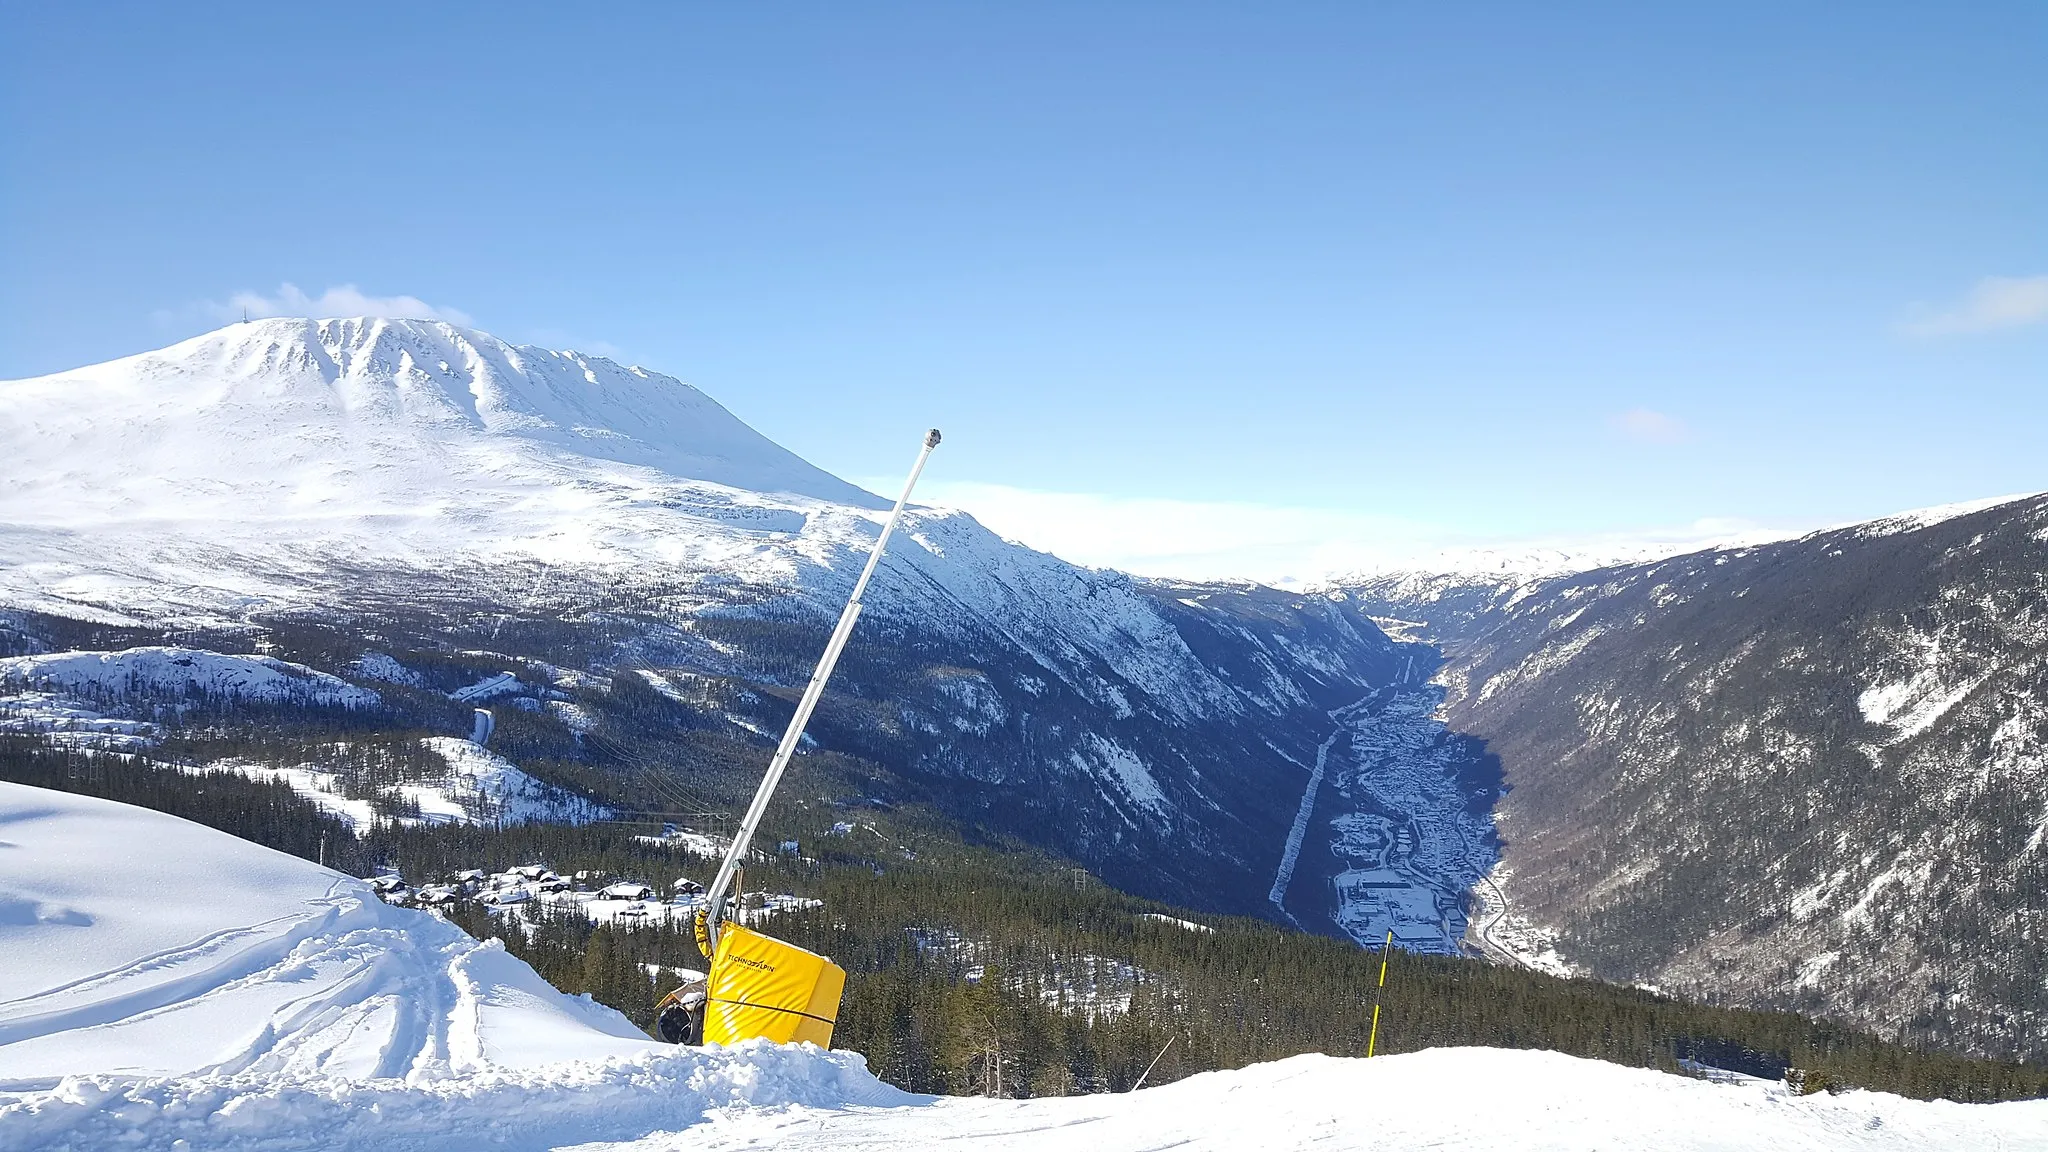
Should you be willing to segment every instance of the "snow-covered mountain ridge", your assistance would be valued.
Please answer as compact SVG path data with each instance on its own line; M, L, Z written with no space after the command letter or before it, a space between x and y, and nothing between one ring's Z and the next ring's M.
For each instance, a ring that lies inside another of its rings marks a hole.
M1499 588L1361 587L1350 592L1373 613L1427 623L1446 643L1447 719L1491 744L1510 790L1500 806L1507 910L1525 926L1554 933L1563 959L1605 978L1840 1017L1920 1041L2037 1057L2048 1050L2048 970L2040 944L2048 928L2048 495L1930 509L1753 547L1714 550Z
M532 482L605 478L602 463L652 469L670 477L872 508L881 500L822 471L759 435L701 392L681 381L593 356L506 344L484 333L436 322L377 319L310 320L274 319L234 325L162 350L52 376L0 384L0 434L13 464L5 488L7 521L30 522L36 494L56 487L67 501L43 508L47 522L76 525L84 511L74 498L85 490L102 494L107 519L194 519L217 509L280 519L429 514L450 481L514 494Z
M1808 531L1741 529L1702 538L1623 540L1582 543L1540 543L1449 548L1333 575L1302 586L1305 591L1358 598L1399 635L1455 644L1494 613L1509 609L1548 583L1611 569L1638 568L1683 556L1711 553L1733 554L1770 545L1846 530L1873 537L1930 527L1955 518L2028 499L2032 492L1925 507Z
M137 645L198 631L241 646L286 627L334 632L313 667L391 696L363 659L406 644L423 651L487 650L566 667L601 685L626 667L715 686L703 699L670 700L681 724L710 725L745 743L782 723L780 695L801 681L880 524L883 502L773 445L687 384L594 357L515 346L448 324L393 320L271 320L231 326L164 350L35 380L0 383L0 447L15 463L0 480L0 607L23 611L15 652L89 648L54 621L96 621ZM999 538L959 511L914 506L874 583L853 649L813 727L822 749L858 757L896 782L889 788L1081 860L1119 885L1208 907L1277 915L1267 897L1333 711L1405 676L1415 661L1361 613L1330 600L1240 585L1178 586L1079 567ZM611 694L535 701L551 753L629 775L664 734L650 728L589 730ZM1457 946L1461 881L1417 875L1431 893L1412 904L1416 928L1443 949ZM1319 891L1344 862L1314 852L1291 897L1325 930L1338 930ZM1463 806L1460 785L1414 793Z

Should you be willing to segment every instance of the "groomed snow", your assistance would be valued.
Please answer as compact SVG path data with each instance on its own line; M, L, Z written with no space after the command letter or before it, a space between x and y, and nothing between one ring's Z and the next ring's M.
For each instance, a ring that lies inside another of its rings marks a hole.
M792 1107L828 1109L914 1106L922 1100L875 1080L858 1055L755 1041L729 1049L681 1049L650 1042L638 1053L487 1070L436 1079L361 1078L305 1073L217 1075L138 1080L81 1076L44 1093L0 1095L0 1146L12 1152L99 1152L111 1148L198 1152L365 1149L377 1152L542 1152L686 1131L710 1117L744 1109L780 1113Z
M1421 1149L1526 1152L1605 1149L1653 1152L1807 1152L1811 1150L2035 1150L2048 1148L2048 1101L1989 1106L1920 1102L1867 1092L1797 1097L1762 1081L1722 1084L1540 1052L1461 1048L1366 1060L1307 1055L1233 1071L1206 1074L1136 1093L1018 1101L939 1099L913 1106L731 1110L683 1132L584 1147L589 1152L723 1152L784 1147L819 1152L972 1147L980 1152L1057 1152L1166 1149L1228 1152L1312 1148L1334 1152Z

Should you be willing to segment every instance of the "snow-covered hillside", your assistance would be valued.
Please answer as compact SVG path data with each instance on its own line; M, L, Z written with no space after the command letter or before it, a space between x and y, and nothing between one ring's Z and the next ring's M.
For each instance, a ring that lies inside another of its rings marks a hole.
M1022 1101L914 1097L876 1081L856 1054L751 1043L727 1049L672 1049L643 1038L617 1013L553 991L523 963L424 912L382 906L362 882L171 817L95 799L0 783L0 1146L15 1152L49 1149L551 1149L571 1146L642 1150L803 1148L1230 1149L1437 1147L1477 1149L2048 1148L2048 1102L1979 1106L1916 1102L1864 1092L1798 1098L1767 1082L1713 1083L1541 1053L1452 1048L1366 1062L1309 1055L1128 1094Z
M1507 849L1475 936L1497 953L1544 954L1603 980L1651 985L1672 994L1826 1014L1914 1041L2027 1059L2048 1053L2048 964L2039 945L2048 871L2048 630L2043 575L2048 548L2048 495L1931 508L1757 547L1725 548L1543 581L1508 598L1455 604L1449 595L1386 603L1386 611L1453 626L1440 681L1449 690L1443 718L1499 755L1508 791L1495 812Z
M265 601L302 606L335 563L447 567L507 557L558 562L679 562L762 578L788 577L788 557L757 555L759 542L801 533L820 509L840 509L825 534L859 534L863 516L883 502L784 451L683 382L595 357L508 345L482 333L419 320L267 320L231 326L163 350L38 379L0 382L0 450L10 462L0 484L7 561L0 565L0 596L19 606L213 618Z
M25 687L60 690L99 699L196 697L212 700L361 708L377 704L378 694L305 666L263 656L226 654L180 647L146 646L115 652L64 652L0 659L0 688Z
M609 810L583 797L531 777L509 761L468 740L451 737L427 737L420 743L446 766L445 773L391 784L375 789L376 804L363 797L349 797L340 772L319 757L323 749L312 749L313 757L301 764L280 766L227 758L184 769L191 772L226 771L252 779L282 782L363 834L379 821L378 808L405 813L387 818L399 824L476 824L507 825L527 823L581 824L609 818Z
M173 817L116 803L0 782L0 955L0 1085L17 1090L52 1087L67 1077L322 1073L335 1076L431 1079L521 1067L564 1057L597 1058L643 1052L650 1044L622 1015L586 1000L563 997L512 956L424 913L388 907L362 881Z
M21 503L56 485L73 498L83 473L96 477L100 518L186 520L249 507L268 495L270 519L425 514L451 479L508 493L600 461L659 470L668 477L872 507L879 499L822 471L764 438L698 390L678 380L593 356L506 344L484 333L429 321L273 319L234 325L163 350L0 387L0 437L11 462L7 520L27 522ZM67 501L42 519L73 528L84 511Z
M397 702L421 684L386 649L513 651L603 685L615 671L653 668L711 687L677 705L719 715L718 727L774 733L784 720L770 702L806 670L880 526L882 501L793 457L681 382L593 357L510 346L473 330L405 320L269 320L232 326L156 352L0 388L0 642L32 655L78 642L26 620L8 640L8 610L179 637L323 628L351 635L318 653L318 667ZM1329 714L1393 678L1404 659L1364 615L1330 602L1242 586L1170 587L1076 566L998 537L962 512L914 506L877 576L853 647L813 727L820 749L860 755L966 818L1039 841L1125 888L1227 910L1259 912ZM104 747L131 746L145 734L103 730L116 716L24 697L0 722ZM518 697L585 736L595 688ZM526 686L494 655L485 679L434 684L458 702ZM564 740L559 757L630 765L647 757L601 732L588 745Z

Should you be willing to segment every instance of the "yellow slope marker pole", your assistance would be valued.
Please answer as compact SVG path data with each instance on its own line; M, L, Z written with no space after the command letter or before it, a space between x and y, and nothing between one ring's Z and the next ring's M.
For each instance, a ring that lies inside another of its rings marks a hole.
M1372 1020L1368 1046L1367 1059L1375 1055L1377 1031L1381 1010L1380 997L1385 985L1389 955L1393 933L1389 928L1382 952L1382 963L1379 975Z

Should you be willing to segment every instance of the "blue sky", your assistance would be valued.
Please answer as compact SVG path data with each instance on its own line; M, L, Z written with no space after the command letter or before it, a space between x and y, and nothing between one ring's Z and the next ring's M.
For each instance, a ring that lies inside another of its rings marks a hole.
M155 347L217 325L250 296L277 310L436 310L512 340L606 352L695 382L775 439L842 475L889 485L930 423L949 434L929 490L1028 540L1087 561L1195 574L1297 575L1396 544L1715 533L1736 525L1811 526L2048 484L2048 5L1934 5L894 5L412 5L8 6L0 12L0 379L48 372Z

